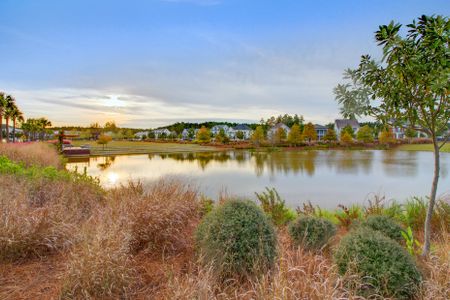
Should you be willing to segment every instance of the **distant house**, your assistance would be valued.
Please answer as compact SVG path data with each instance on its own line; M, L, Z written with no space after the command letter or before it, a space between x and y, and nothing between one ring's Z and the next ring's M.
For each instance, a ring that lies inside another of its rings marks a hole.
M270 139L274 136L278 129L281 128L285 131L286 135L288 135L290 131L290 128L286 125L283 123L278 123L270 128L267 133L267 137Z
M328 129L327 127L322 125L316 124L315 123L314 127L316 131L317 135L317 140L322 140L324 136L325 136Z
M141 132L138 132L134 135L136 139L142 140L142 139L147 137L148 136L148 132L144 131L139 131Z
M193 137L190 137L189 131L191 130L189 129L184 129L181 134L181 139L184 140L191 140L195 139L197 133L199 129L192 129L194 132Z
M351 119L336 119L334 125L337 136L339 139L342 129L348 126L352 127L353 130L355 134L356 134L360 127L360 126L357 120Z
M246 140L250 139L252 132L252 130L248 125L244 124L239 124L231 129L229 132L230 132L230 138L234 139L238 139L237 136L238 132L242 132L243 136L243 139Z
M153 131L155 138L155 139L159 139L162 135L166 137L166 138L170 136L171 132L171 131L166 128L162 128L164 129L159 129L153 130Z
M231 128L227 125L216 125L211 128L211 133L214 137L215 136L219 133L221 129L223 129L226 135L229 137L230 131Z

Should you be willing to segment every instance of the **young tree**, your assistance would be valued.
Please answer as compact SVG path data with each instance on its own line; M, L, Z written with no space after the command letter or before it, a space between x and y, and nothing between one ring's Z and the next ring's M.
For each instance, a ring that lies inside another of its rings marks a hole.
M392 130L393 129L389 127L385 127L387 128L382 129L379 135L379 143L382 144L391 144L395 142L394 136Z
M355 133L353 129L350 125L345 126L342 130L341 133L342 135L342 132L346 132L353 138L355 138Z
M315 129L313 124L310 122L305 125L303 131L303 137L309 142L316 140L317 140L317 133Z
M288 135L288 141L291 145L295 145L296 146L300 144L303 138L301 132L300 127L298 124L294 124L291 129L291 130Z
M368 55L362 57L359 67L355 70L347 70L345 74L353 82L344 85L340 85L335 89L336 97L342 107L342 111L359 115L370 115L386 124L392 121L407 123L430 136L433 144L434 160L434 171L427 212L424 228L424 244L422 253L423 257L429 254L431 237L431 221L435 203L440 171L440 150L448 140L448 134L440 144L436 135L450 122L449 85L449 69L450 21L448 17L442 16L423 16L408 25L409 30L405 37L400 33L401 25L392 22L388 25L381 25L375 35L378 45L383 47L383 57L381 62L376 61Z
M99 145L103 145L103 150L107 144L111 141L112 141L112 137L111 136L102 134L102 135L99 136L97 142Z
M237 139L242 140L244 139L244 134L243 132L239 130L239 131L236 132L236 137Z
M278 127L272 138L274 144L279 144L286 140L286 132L282 127Z
M323 136L323 140L329 142L333 142L337 141L337 136L335 130L332 128L328 128L326 133L324 137Z
M223 143L225 138L226 138L226 134L224 129L222 128L221 127L215 138L215 141L219 143Z
M349 145L353 143L353 139L351 135L347 132L345 131L341 131L340 141L345 145Z
M197 133L197 137L196 138L198 142L203 143L209 143L211 139L211 137L210 130L204 126L202 126Z
M259 147L264 140L265 138L264 130L262 126L257 126L251 137L252 143Z
M410 144L411 142L411 140L417 136L417 133L413 128L409 127L405 130L405 135L408 139L409 141Z
M195 137L195 129L193 128L189 128L188 131L188 135L187 135L189 140L193 140Z
M357 135L357 140L364 143L372 143L374 140L373 132L371 128L367 125L365 125L358 130Z

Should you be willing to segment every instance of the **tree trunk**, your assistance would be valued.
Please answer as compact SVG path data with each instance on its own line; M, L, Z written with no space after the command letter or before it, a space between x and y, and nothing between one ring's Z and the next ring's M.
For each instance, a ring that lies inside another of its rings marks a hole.
M424 228L424 243L422 252L422 256L427 257L430 251L431 239L431 221L433 213L435 203L440 171L440 158L439 147L437 139L434 134L432 138L433 139L434 153L434 173L432 185L429 202L425 221Z
M3 139L3 134L2 123L3 125L2 121L3 123L2 116L2 111L0 111L0 143L2 143Z
M9 143L9 118L7 118L9 117L5 118L6 128L6 143Z
M13 118L13 143L15 143L16 135L16 118Z

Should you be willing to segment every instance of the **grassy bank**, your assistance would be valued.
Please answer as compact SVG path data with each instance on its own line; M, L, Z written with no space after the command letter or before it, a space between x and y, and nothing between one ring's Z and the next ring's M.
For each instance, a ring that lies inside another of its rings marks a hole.
M104 147L98 144L94 141L73 141L74 146L89 145L91 148L91 155L100 156L134 154L152 154L175 153L198 152L214 151L218 150L217 148L208 146L203 146L195 144L167 143L146 142L138 141L113 141Z
M403 144L405 145L401 145L396 149L400 150L405 151L433 151L433 145L431 144ZM441 149L440 152L450 153L450 143L446 143Z
M59 159L55 151L46 145L35 145L31 148L23 147L19 153L6 147L0 148L0 178L2 186L0 193L1 216L0 223L0 299L149 299L281 299L363 299L356 296L356 289L348 284L348 278L357 278L357 274L341 275L333 257L335 249L348 232L374 214L390 216L405 228L412 227L414 239L421 243L421 228L425 214L425 201L417 199L403 205L393 203L385 204L382 199L375 199L365 207L341 207L329 211L308 205L301 206L296 212L287 210L280 199L261 198L259 205L275 223L277 254L273 268L257 277L236 278L223 281L217 279L212 268L199 262L195 233L197 227L207 212L230 199L225 195L213 202L199 195L196 188L180 181L164 180L150 186L134 183L108 191L102 190L94 179L73 174L58 168ZM424 278L417 295L417 299L446 299L449 295L450 252L449 227L450 212L444 201L438 208L433 224L434 231L432 253L430 259L423 259L416 255L417 247L413 245L413 260L417 263ZM337 233L323 249L311 251L294 244L288 233L288 222L298 216L313 216L331 220L337 228ZM46 176L48 167L52 170L52 176ZM32 151L38 151L43 155L33 156ZM400 241L403 248L407 247L406 241Z

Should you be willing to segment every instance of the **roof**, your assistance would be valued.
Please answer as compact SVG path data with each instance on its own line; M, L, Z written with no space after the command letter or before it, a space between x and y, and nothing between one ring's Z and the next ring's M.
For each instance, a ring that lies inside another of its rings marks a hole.
M328 127L322 125L316 124L314 126L315 130L328 130Z
M339 128L343 128L347 126L351 126L352 128L356 127L357 129L359 126L359 124L357 120L353 119L336 119L335 122L336 127Z
M233 129L236 131L248 131L252 129L248 126L249 125L244 124L240 124L236 126Z

